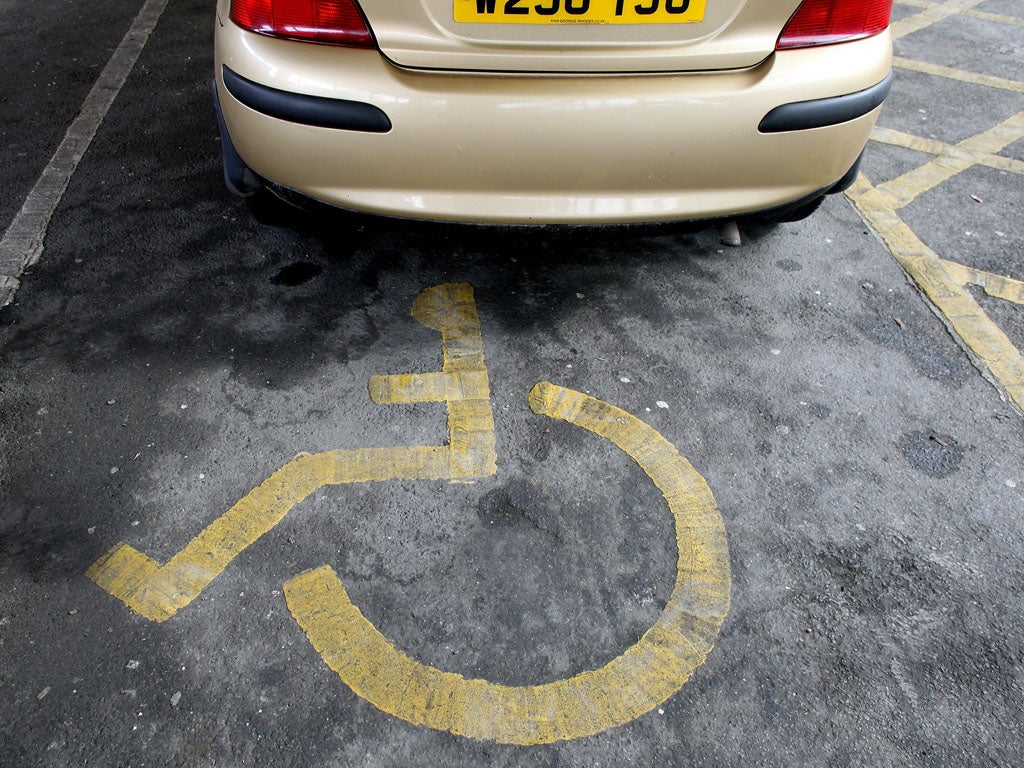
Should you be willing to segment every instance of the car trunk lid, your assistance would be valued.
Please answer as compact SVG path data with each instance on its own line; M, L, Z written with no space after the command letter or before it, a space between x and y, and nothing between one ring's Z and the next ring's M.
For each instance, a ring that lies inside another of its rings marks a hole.
M778 34L797 7L800 0L360 0L383 54L398 65L412 68L499 72L676 72L739 69L756 65L773 52Z

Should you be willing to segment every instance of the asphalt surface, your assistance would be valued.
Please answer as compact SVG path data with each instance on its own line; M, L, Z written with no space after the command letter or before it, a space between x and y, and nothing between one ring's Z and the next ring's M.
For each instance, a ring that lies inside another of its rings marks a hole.
M533 231L420 224L328 215L282 217L229 197L220 178L218 137L208 89L212 8L185 0L169 4L50 220L44 252L0 317L0 761L13 766L433 766L1020 765L1024 754L1024 533L1024 418L1006 384L898 261L900 240L871 224L870 198L833 197L807 222L746 231L740 248L725 248L714 234L619 230ZM341 682L291 616L282 585L301 572L329 563L360 610L395 647L426 665L511 686L537 686L607 665L649 629L670 599L678 563L672 518L651 479L607 440L530 412L526 392L541 380L588 393L642 419L675 446L713 490L728 539L732 603L710 655L675 696L625 724L574 740L524 747L456 736L386 715ZM472 483L401 479L318 488L166 623L149 622L94 584L85 571L121 540L164 563L207 525L300 452L446 443L444 405L372 403L366 387L371 375L439 371L440 337L409 315L413 300L430 285L472 284L491 389L497 472ZM0 222L11 221L141 4L44 2L0 5L1 131L10 162L0 165ZM897 56L1001 80L955 79L902 65L879 126L952 146L1024 112L1024 56L1017 3L897 4L898 20L955 5L959 11L897 39ZM1023 178L1014 164L976 164L915 195L898 214L940 259L1024 281ZM864 182L881 187L934 157L891 136L870 144ZM1024 306L970 290L1016 350L1024 347ZM1001 158L1024 161L1024 134L1012 124Z

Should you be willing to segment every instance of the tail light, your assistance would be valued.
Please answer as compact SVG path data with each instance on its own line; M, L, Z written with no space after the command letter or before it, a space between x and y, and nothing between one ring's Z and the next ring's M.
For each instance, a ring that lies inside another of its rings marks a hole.
M375 42L368 24L355 0L232 0L230 18L239 26L250 31L275 37L355 47L375 48Z
M893 0L804 0L785 27L777 42L776 50L811 47L865 38L880 33L889 26Z

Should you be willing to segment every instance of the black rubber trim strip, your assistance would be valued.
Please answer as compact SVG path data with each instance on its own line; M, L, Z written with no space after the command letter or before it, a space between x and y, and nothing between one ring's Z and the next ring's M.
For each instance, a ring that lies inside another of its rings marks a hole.
M772 110L763 118L758 127L760 133L772 133L805 130L839 124L867 114L880 105L889 93L894 78L891 72L884 80L873 86L855 93L834 97L782 105Z
M391 130L392 124L387 115L376 106L361 102L312 96L280 90L251 81L223 65L222 72L224 84L231 95L245 106L268 116L295 123L317 127L375 133L385 133Z

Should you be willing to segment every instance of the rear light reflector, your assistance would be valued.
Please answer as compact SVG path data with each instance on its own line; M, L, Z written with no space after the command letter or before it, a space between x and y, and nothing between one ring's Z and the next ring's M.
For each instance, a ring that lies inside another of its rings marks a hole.
M276 37L356 47L373 48L375 43L371 30L355 0L232 0L230 18L239 26L250 31Z
M777 42L776 50L800 48L824 45L870 37L883 31L889 26L893 0L804 0L785 27Z

